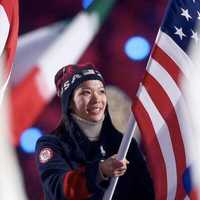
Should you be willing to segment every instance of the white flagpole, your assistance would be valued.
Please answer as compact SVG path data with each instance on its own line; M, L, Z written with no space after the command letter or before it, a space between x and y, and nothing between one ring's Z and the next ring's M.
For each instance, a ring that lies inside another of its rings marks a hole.
M131 113L129 119L128 126L128 130L126 134L124 134L123 138L118 151L117 158L118 160L122 160L126 158L127 153L133 136L136 131L137 125L137 124L134 119L132 112ZM113 177L110 182L110 184L104 195L103 200L111 200L115 190L115 188L117 184L119 177Z

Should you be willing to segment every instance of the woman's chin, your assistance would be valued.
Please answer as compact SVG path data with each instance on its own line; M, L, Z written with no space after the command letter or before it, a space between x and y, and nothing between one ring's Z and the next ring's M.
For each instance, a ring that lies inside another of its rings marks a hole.
M98 122L102 120L103 118L103 116L101 115L99 116L90 116L88 119L89 121L94 122Z

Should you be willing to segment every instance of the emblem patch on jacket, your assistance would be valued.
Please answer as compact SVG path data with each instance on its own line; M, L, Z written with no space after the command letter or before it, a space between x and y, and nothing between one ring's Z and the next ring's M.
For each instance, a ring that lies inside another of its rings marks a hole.
M44 164L45 163L49 161L53 156L53 150L50 148L45 148L41 149L41 150L39 154L39 159L40 163Z

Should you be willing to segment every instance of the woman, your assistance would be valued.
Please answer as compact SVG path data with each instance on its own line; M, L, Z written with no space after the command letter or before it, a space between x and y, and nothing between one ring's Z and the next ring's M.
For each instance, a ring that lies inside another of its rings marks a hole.
M109 184L111 176L121 176L117 185L113 198L115 200L144 199L149 200L154 199L154 193L151 179L144 160L138 148L135 140L133 138L128 155L128 160L123 160L119 161L115 158L123 135L117 131L112 124L108 111L107 104L107 99L103 79L100 73L90 64L84 65L69 65L59 70L55 77L55 82L58 96L60 96L62 109L63 119L57 129L53 133L48 136L44 136L37 141L36 151L37 157L36 159L42 182L46 200L101 200L105 191Z

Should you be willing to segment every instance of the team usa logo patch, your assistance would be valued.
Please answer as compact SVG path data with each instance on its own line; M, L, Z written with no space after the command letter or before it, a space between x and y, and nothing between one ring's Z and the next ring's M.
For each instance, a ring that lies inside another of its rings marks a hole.
M44 164L45 163L49 161L53 156L53 150L50 148L45 148L41 149L41 150L39 154L39 159L40 163Z

